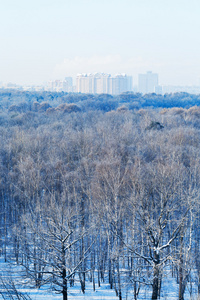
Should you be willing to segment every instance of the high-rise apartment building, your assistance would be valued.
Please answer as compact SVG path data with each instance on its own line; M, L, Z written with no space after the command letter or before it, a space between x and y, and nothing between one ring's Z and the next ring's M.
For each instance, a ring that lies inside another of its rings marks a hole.
M61 91L68 92L73 92L73 81L72 77L66 77L64 81L61 80L49 81L47 85L47 89L48 91L52 91L61 92Z
M153 73L150 71L145 74L139 74L138 77L138 91L144 94L149 93L151 93L155 92L156 88L158 85L158 74L154 73Z
M132 91L133 87L132 86L132 77L125 74L118 74L114 76L112 82L112 94L114 94L114 95L129 91Z
M91 75L93 74L89 74L81 73L83 74L78 74L76 78L76 91L82 93L94 93L94 76Z
M65 80L63 81L67 82L69 87L72 87L73 85L73 78L71 77L65 77Z
M132 91L132 77L125 74L118 74L112 77L110 74L100 73L96 73L92 74L91 73L87 74L78 74L76 80L76 91L82 93L95 93L99 94L104 93L116 95L124 92L131 91Z

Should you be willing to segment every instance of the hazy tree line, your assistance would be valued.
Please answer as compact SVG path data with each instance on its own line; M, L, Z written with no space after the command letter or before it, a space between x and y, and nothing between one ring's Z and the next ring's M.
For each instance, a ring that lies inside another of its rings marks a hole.
M73 285L78 282L83 293L87 288L87 283L92 282L94 290L105 282L109 282L110 288L115 290L117 296L121 299L125 297L126 291L131 290L132 298L137 299L140 292L146 285L152 288L152 299L158 299L162 290L163 279L167 277L176 280L179 290L177 297L182 300L187 287L192 295L195 286L200 294L200 217L199 213L200 169L200 110L198 106L188 106L157 109L131 109L131 101L122 103L124 97L137 97L133 94L117 96L121 99L116 106L106 112L98 109L84 111L79 102L65 101L58 103L53 97L47 101L47 93L35 94L37 104L33 101L28 102L24 93L24 106L29 105L29 109L19 110L19 103L13 101L15 93L1 93L0 134L1 138L0 157L0 249L5 261L12 261L22 266L27 278L38 288L43 285L50 284L53 290L61 292L64 300L68 300L68 292ZM165 96L145 95L141 99L153 97L163 98ZM117 97L105 96L115 103ZM93 96L77 95L77 97L89 97ZM186 101L180 98L178 103ZM186 97L193 99L193 94Z
M145 108L168 108L177 107L188 108L195 105L200 106L200 95L190 94L183 92L171 94L160 95L155 93L143 95L139 93L135 93L129 92L114 96L106 94L90 94L68 93L62 92L58 93L54 92L30 92L7 90L0 89L0 109L4 111L9 109L9 112L14 114L32 112L41 112L48 111L46 112L62 111L69 112L78 110L84 112L99 110L105 112L115 110L123 105L130 110Z

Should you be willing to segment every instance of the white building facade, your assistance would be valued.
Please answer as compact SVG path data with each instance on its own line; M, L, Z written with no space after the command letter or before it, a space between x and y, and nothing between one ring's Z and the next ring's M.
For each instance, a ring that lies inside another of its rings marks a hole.
M72 77L66 77L65 80L58 80L50 81L48 82L46 90L51 91L60 92L64 91L65 92L73 92L73 81Z
M125 74L118 74L112 77L110 74L100 73L86 74L82 73L84 74L78 74L76 78L76 91L79 93L86 93L101 94L103 93L116 95L124 92L131 91L132 91L132 77Z
M158 87L158 74L154 73L153 73L150 71L145 74L139 74L138 77L138 91L144 94L150 93L154 93L155 92L157 87Z

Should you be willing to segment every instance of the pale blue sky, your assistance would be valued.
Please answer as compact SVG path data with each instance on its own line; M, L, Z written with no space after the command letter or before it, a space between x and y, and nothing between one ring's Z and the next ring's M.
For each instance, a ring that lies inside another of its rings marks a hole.
M200 83L200 0L194 0L64 0L0 0L0 38L1 42L0 51L0 81L7 82L14 82L20 84L39 84L52 79L62 79L66 76L75 76L80 72L107 72L113 74L120 72L126 73L133 76L135 85L137 82L137 74L151 70L158 73L160 84L174 84L187 85Z

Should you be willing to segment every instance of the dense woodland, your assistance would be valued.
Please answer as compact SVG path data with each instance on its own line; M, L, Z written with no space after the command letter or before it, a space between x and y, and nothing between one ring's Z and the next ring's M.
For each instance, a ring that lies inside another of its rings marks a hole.
M39 288L43 285L51 285L52 290L60 291L64 300L68 300L68 291L77 281L83 293L87 288L87 282L92 282L94 289L107 281L120 300L125 298L125 291L129 291L130 299L138 299L141 290L147 286L152 290L152 299L158 299L163 286L162 282L165 277L174 278L179 286L178 299L183 300L186 288L190 290L191 296L195 289L200 293L200 120L200 95L191 95L184 93L161 95L152 94L146 95L127 93L118 96L73 94L44 92L40 93L0 90L0 99L0 251L5 260L23 266L28 282Z

